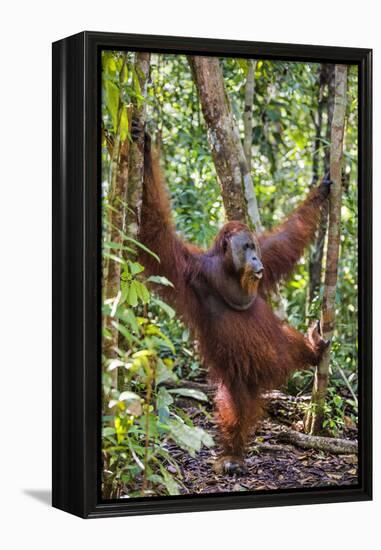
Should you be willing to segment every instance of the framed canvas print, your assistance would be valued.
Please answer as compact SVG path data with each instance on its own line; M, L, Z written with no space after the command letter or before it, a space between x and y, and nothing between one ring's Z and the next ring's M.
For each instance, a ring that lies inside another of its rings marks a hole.
M53 43L53 506L83 517L92 517L363 500L370 500L372 492L371 395L371 112L371 50L331 47L86 32Z

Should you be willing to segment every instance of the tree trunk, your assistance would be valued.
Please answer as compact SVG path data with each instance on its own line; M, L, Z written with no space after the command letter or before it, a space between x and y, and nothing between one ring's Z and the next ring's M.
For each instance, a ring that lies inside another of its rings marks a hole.
M118 112L118 123L113 147L111 163L111 181L109 197L109 203L110 207L108 224L110 231L108 238L112 243L121 244L123 240L120 231L127 231L132 237L136 237L137 229L137 217L140 212L143 172L142 148L135 143L131 144L128 138L122 143L120 138L122 129L120 125L123 108L122 94L123 74L126 58L126 56L120 74L120 94ZM139 85L141 98L135 100L132 107L128 108L128 117L129 123L134 115L138 119L144 120L145 113L143 99L145 95L146 83L149 67L149 54L143 53L136 53L134 68ZM120 291L121 271L121 264L113 260L109 260L104 283L104 295L107 300L117 300ZM111 337L104 339L103 346L104 355L109 359L117 356L117 352L119 337L119 332L112 324L113 318L109 315L105 320L105 325ZM118 367L112 370L112 387L118 387ZM123 253L117 249L113 249L113 254L120 257Z
M320 139L322 136L322 119L324 102L326 104L327 114L327 118L325 136L326 141L330 141L331 133L332 121L335 91L335 72L333 64L322 64L319 82L319 96L317 130L314 152L314 157L312 185L316 184L320 176L319 174L318 151L320 147ZM321 219L311 254L309 265L309 278L308 301L310 307L314 299L318 294L321 286L323 254L327 227L328 211L328 203L324 203L322 208ZM330 147L326 147L323 165L323 174L328 174L330 167ZM325 88L327 88L327 94L325 98L323 97Z
M195 56L189 56L188 58L199 97L203 114L208 131L208 137L217 174L221 189L227 219L240 221L252 225L257 232L261 231L258 208L251 175L240 138L238 129L231 110L230 102L225 89L222 71L218 58Z
M109 196L108 233L106 240L117 244L121 244L121 236L117 228L122 229L125 212L125 201L127 185L128 161L128 153L129 143L127 139L121 144L121 120L124 107L122 95L124 72L127 61L127 54L125 54L120 72L119 81L119 97L116 133L112 149L111 161L110 172L111 170ZM104 300L116 300L120 289L120 263L114 260L108 259L104 274L103 287L103 292ZM111 336L103 339L103 353L109 359L117 356L118 332L116 328L112 325L112 316L105 316L104 321L105 327ZM112 386L117 387L117 375L116 370L112 372ZM115 253L117 256L120 252L115 248Z
M253 106L255 86L255 81L254 76L255 72L256 62L248 59L248 69L245 90L245 96L243 120L244 124L244 138L243 145L246 159L249 171L251 172L252 152L253 115ZM277 292L273 292L271 297L273 306L274 313L283 321L286 320L287 316L285 305L278 288ZM254 227L258 227L261 232L263 229L258 210L258 208L252 212L252 218L249 211L248 214Z
M129 143L128 154L126 158L127 172L127 180L126 193L123 197L123 201L127 206L124 211L124 217L123 222L119 227L131 237L136 239L140 222L140 216L142 200L142 193L144 170L144 133L142 132L141 137L136 141ZM140 127L144 127L146 116L145 100L146 96L150 65L150 53L142 52L137 52L135 55L134 66L137 97L134 98L128 119L130 124L132 120L137 121ZM118 387L122 389L123 383L123 369L115 368L112 372ZM122 350L124 345L124 340L118 331L116 335L119 346ZM132 243L129 243L129 248L133 247Z
M246 159L249 171L251 171L252 149L253 120L253 110L254 92L255 84L254 77L256 62L248 59L248 69L245 88L245 96L243 120L244 124L244 143L243 145Z
M140 216L142 200L142 192L144 169L144 133L142 132L141 139L130 144L129 165L128 190L127 202L128 204L128 210L126 214L126 230L129 236L136 238L140 221ZM133 105L132 117L143 129L146 119L146 113L145 102L143 100L146 96L150 65L150 53L144 52L136 52L135 58L134 68L137 80L139 84L141 99L135 99Z
M328 237L324 291L321 320L323 335L325 339L331 339L333 335L335 318L335 303L340 241L341 188L341 173L346 103L347 77L347 65L335 65L335 94L331 136L330 161L330 175L333 182L331 189L329 201L329 214ZM329 377L330 347L324 354L321 362L316 369L312 394L310 411L306 419L305 427L307 432L315 434L320 432L323 425L325 397Z

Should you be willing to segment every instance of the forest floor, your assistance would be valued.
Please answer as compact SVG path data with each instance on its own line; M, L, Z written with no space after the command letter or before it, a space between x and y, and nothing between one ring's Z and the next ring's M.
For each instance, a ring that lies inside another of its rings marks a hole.
M201 427L212 435L216 444L211 448L203 447L199 453L193 458L185 451L174 444L169 444L168 449L180 465L183 478L183 494L214 493L251 490L260 491L286 489L337 486L352 486L358 484L357 471L358 460L356 454L339 455L316 450L302 449L281 441L280 434L285 428L290 426L290 410L270 404L271 413L261 421L250 443L246 459L247 473L239 476L229 476L216 473L214 468L219 451L217 428L213 420L212 407L208 406L203 410L196 406L185 402L181 406L185 406L195 425ZM353 427L345 430L341 437L355 440L358 432ZM303 413L292 403L292 414L296 423L302 418Z

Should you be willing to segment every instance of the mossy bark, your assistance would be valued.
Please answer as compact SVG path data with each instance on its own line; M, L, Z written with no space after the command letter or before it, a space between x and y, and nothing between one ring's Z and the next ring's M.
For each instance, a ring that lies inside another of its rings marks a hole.
M128 192L127 198L128 208L126 215L126 227L129 236L136 238L140 221L140 216L142 200L142 195L144 171L144 132L142 132L140 138L130 144L129 161ZM144 52L137 52L135 56L134 69L139 84L141 99L135 99L132 110L132 119L136 121L142 129L146 121L146 110L144 98L146 97L150 66L150 53Z
M225 89L222 70L219 59L214 57L190 56L188 58L199 97L202 110L208 133L208 138L217 175L220 185L227 219L240 221L251 225L258 233L261 229L258 208L251 175L240 138L238 129L232 113L230 102Z

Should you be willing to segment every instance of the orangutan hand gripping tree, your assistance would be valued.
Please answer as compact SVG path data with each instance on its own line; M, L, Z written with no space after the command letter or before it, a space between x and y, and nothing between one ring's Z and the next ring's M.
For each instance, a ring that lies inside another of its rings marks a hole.
M328 343L322 339L318 321L311 326L306 337L277 318L266 301L269 292L274 289L279 281L290 275L295 264L314 235L320 214L320 208L329 193L330 181L323 181L289 217L284 223L272 231L255 236L245 224L232 221L223 226L210 249L205 251L184 242L176 235L172 221L168 194L160 172L158 159L152 154L150 136L145 134L143 203L141 214L140 241L160 257L160 264L151 255L141 252L141 260L148 273L165 276L173 283L174 288L157 285L155 289L171 304L193 330L199 342L201 355L218 387L215 402L224 452L220 462L225 473L241 473L244 469L243 455L249 431L254 428L262 412L261 393L283 385L292 371L303 369L311 365L317 365ZM137 137L139 130L134 124L133 136Z

